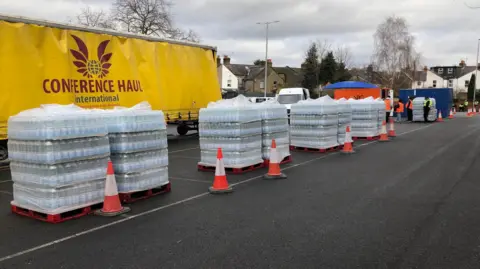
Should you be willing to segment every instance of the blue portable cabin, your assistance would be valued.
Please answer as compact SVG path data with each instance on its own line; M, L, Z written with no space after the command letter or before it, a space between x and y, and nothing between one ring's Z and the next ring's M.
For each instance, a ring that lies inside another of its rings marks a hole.
M409 96L420 97L428 97L436 99L436 109L442 113L442 118L447 118L449 115L453 100L453 88L422 88L420 89L401 89L399 92L399 98L405 105ZM407 115L406 108L401 117L406 117Z

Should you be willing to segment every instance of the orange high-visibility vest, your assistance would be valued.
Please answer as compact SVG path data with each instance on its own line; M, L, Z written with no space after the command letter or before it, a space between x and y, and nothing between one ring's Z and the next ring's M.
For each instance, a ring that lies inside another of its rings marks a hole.
M397 113L403 113L404 111L404 104L401 102L398 103L399 106L396 110Z
M384 101L385 103L386 111L390 111L391 110L391 106L390 101L389 99L385 99Z
M413 108L413 104L412 101L409 100L406 106L407 109L412 109Z

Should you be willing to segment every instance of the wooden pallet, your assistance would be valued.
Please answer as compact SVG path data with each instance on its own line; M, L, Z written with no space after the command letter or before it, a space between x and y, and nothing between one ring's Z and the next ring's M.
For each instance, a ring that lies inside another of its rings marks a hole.
M147 199L158 195L167 193L171 192L171 182L159 187L141 191L126 193L119 193L120 201L123 203L132 203L141 200Z
M103 203L99 203L92 205L83 207L62 213L56 214L49 214L25 208L12 204L11 207L12 212L16 214L38 220L50 223L59 223L78 218L82 217L94 212L94 211L103 207Z
M380 135L376 136L362 137L352 137L353 140L366 140L371 141L378 140L380 137Z
M333 147L320 149L316 148L301 147L295 146L290 146L290 150L295 151L311 152L315 152L324 153L333 152L337 151L341 149L341 146L337 146Z
M262 162L257 164L246 166L247 167L233 168L225 167L225 172L235 174L241 174L259 169L265 167L264 162ZM215 166L211 166L199 164L197 165L199 171L215 172L216 167Z
M285 159L284 157L280 163L281 164L289 163L292 162L292 156L290 155L288 156L285 157ZM264 162L264 166L268 166L270 162L270 160L269 159L265 159Z

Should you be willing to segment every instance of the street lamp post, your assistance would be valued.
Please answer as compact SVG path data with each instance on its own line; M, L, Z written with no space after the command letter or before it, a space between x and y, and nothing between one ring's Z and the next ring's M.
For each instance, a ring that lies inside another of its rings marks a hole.
M476 89L477 87L476 82L478 79L478 71L479 59L480 43L480 39L478 39L477 42L477 53L475 74L474 87L474 92L472 104L473 108L473 112L476 112L475 104L476 96Z
M265 49L265 65L264 70L265 68L264 87L264 96L266 99L267 95L267 86L268 68L268 37L269 25L272 24L280 22L277 20L278 21L259 22L256 23L259 24L264 24L266 29L265 44L266 48Z

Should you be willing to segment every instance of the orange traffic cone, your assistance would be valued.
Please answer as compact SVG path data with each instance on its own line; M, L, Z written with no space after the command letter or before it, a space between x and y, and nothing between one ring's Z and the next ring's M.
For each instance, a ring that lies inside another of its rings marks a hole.
M229 186L226 176L224 164L223 160L223 156L221 148L218 148L217 152L217 156L215 174L213 185L209 188L210 193L215 194L231 193L233 190L231 186Z
M105 194L103 208L94 212L95 215L106 216L116 216L130 211L130 208L126 207L122 207L118 193L118 191L114 173L113 165L111 161L108 162L106 181L105 188Z
M392 117L390 117L389 122L390 120L389 127L388 136L391 137L396 137L396 135L394 127L394 121Z
M471 117L472 115L472 111L469 107L467 114L467 117Z
M387 134L386 127L386 121L384 120L382 124L382 127L379 141L382 142L386 142L390 141Z
M454 109L454 107L451 111L450 109L450 113L448 118L451 119L455 118L454 117L454 111L453 113Z
M444 122L441 111L439 111L438 117L436 121L439 122Z
M353 142L350 130L350 126L348 126L346 127L345 140L344 145L342 150L341 153L346 154L352 154L356 152L353 149Z
M281 159L278 151L277 151L275 139L272 139L272 142L270 152L270 159L268 173L264 175L264 179L284 179L288 177L285 174L281 173L280 167L280 163Z

